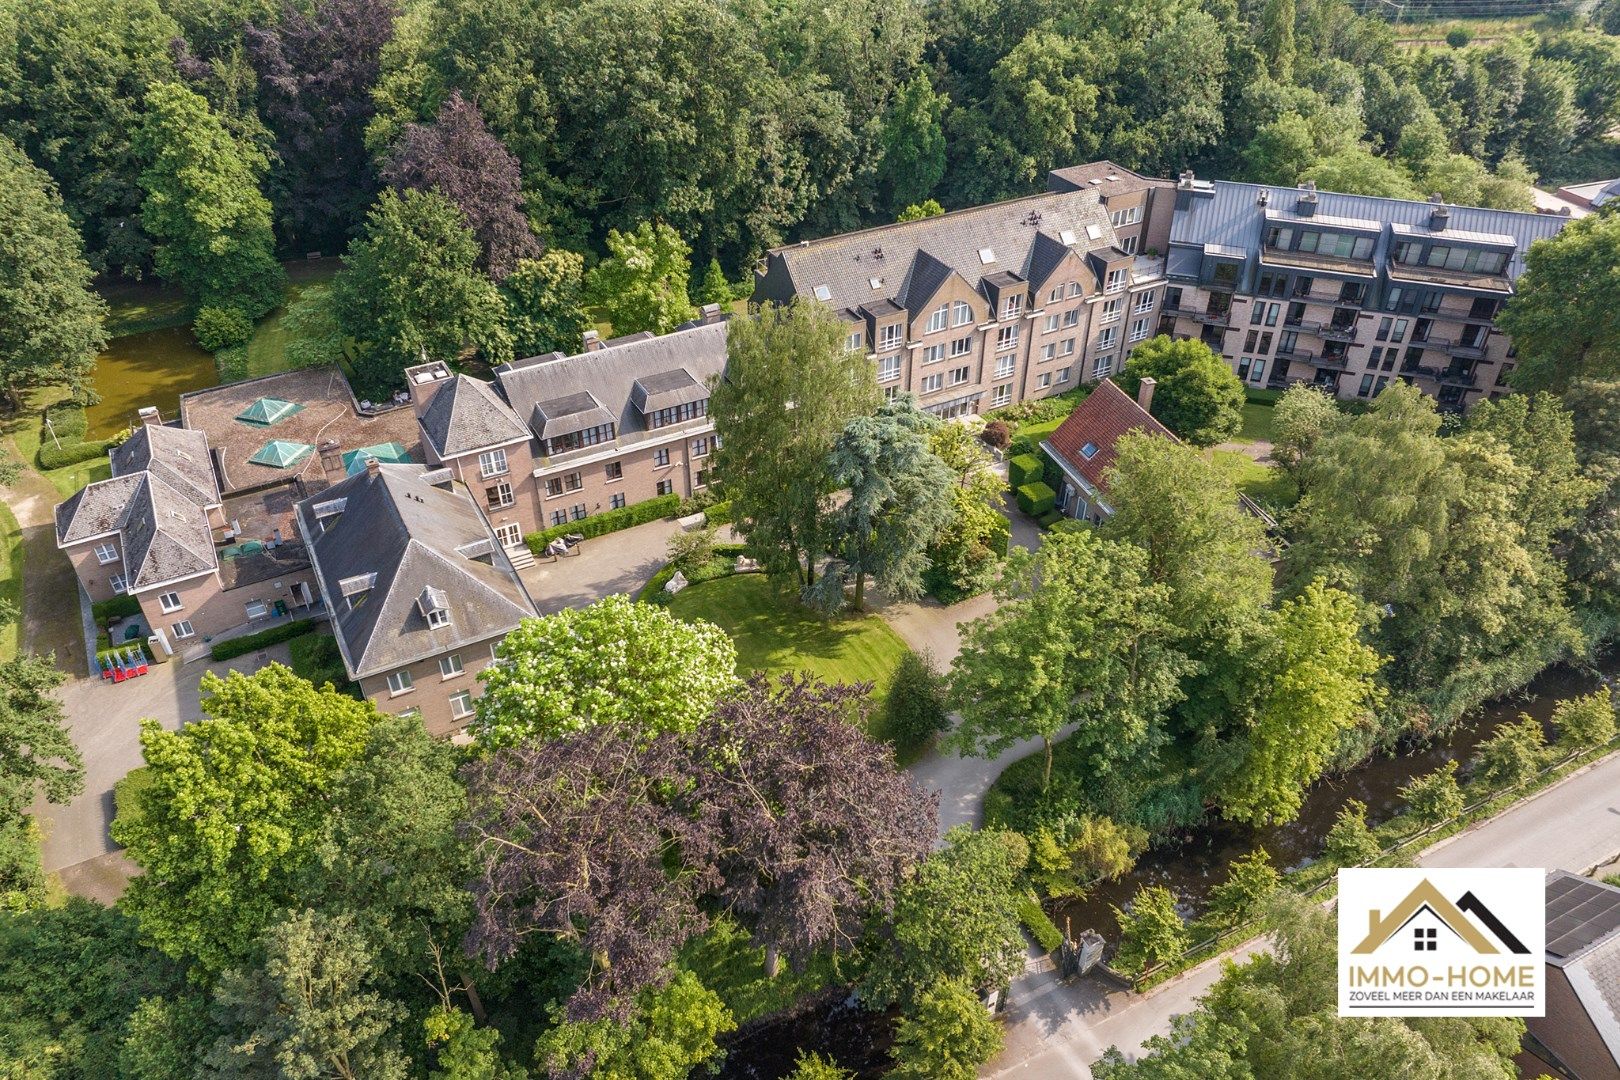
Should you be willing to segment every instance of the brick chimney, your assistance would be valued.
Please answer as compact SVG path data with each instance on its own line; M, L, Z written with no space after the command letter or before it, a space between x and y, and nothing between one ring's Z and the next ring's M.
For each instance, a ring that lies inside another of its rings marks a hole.
M425 410L437 392L451 380L452 374L445 363L437 361L432 361L407 368L404 373L406 378L413 409L419 415Z
M604 346L599 334L595 329L588 329L583 332L582 338L583 344L583 351L588 352L593 352L601 350Z
M380 474L380 463L378 459L374 457L367 457L365 465L368 476L374 478Z
M1317 184L1312 180L1305 180L1300 185L1299 194L1296 200L1296 213L1300 216L1307 217L1314 216L1318 202Z
M1137 402L1144 411L1150 411L1150 409L1156 386L1156 380L1151 377L1145 377L1141 379L1137 396Z
M719 303L706 303L700 307L700 322L705 325L716 323L721 321L723 317L723 309Z
M346 472L342 459L341 444L336 440L328 439L322 441L318 446L318 451L323 472L329 483L335 483L345 478Z
M160 412L158 408L154 406L145 406L138 409L138 420L142 426L153 425L161 425L162 423Z

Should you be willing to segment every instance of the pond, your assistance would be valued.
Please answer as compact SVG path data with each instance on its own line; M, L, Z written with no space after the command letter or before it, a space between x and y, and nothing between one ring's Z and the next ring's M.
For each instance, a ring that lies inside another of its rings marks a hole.
M1124 907L1142 885L1162 885L1172 890L1185 916L1199 912L1210 887L1224 881L1229 863L1263 846L1278 869L1296 868L1314 861L1341 808L1352 798L1365 802L1370 825L1389 819L1401 808L1400 787L1454 759L1466 765L1475 748L1501 725L1527 713L1541 721L1550 741L1554 733L1547 720L1562 699L1582 695L1620 676L1620 651L1602 657L1596 672L1560 666L1543 672L1520 694L1489 703L1454 728L1446 739L1412 747L1400 754L1375 757L1342 776L1320 780L1307 793L1298 818L1287 824L1257 829L1218 822L1184 830L1143 854L1131 874L1095 887L1083 898L1061 904L1053 915L1060 930L1067 920L1074 935L1090 927L1113 941L1119 928L1110 905Z
M196 344L188 327L173 327L113 338L98 357L91 383L102 400L87 410L88 438L106 438L135 423L139 409L150 404L159 408L165 421L175 418L181 394L217 384L214 357Z

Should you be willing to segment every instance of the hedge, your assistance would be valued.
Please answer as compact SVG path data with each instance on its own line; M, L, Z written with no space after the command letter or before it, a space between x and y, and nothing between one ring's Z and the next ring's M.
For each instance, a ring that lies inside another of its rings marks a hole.
M315 620L304 619L276 625L255 633L219 642L211 646L210 655L214 661L228 660L264 647L286 641L312 631L316 625Z
M139 614L141 609L138 597L127 594L121 594L110 599L92 603L93 620L99 626L115 620Z
M1017 913L1020 920L1042 949L1048 953L1054 952L1062 945L1063 939L1060 931L1046 914L1040 904L1033 896L1026 895L1018 902Z
M1043 482L1026 483L1016 488L1016 500L1021 510L1030 516L1038 518L1054 509L1056 494L1050 486Z
M336 639L328 634L311 634L294 639L289 646L290 666L294 673L318 687L329 683L339 692L360 696L358 685L349 679Z
M77 464L94 459L105 457L109 451L123 441L121 437L83 442L64 442L60 449L51 441L43 442L37 454L37 460L40 468L47 471Z
M721 524L727 524L732 521L731 510L731 504L728 500L711 505L703 510L706 524L712 525Z
M52 429L58 438L64 441L81 441L88 430L88 422L85 408L80 404L70 399L54 403L44 410L45 418L50 421L50 426L42 432L42 436L48 440Z
M1044 466L1039 456L1033 453L1025 453L1010 458L1008 462L1009 472L1009 482L1012 487L1017 488L1042 479L1044 475Z
M1050 529L1059 522L1065 519L1063 514L1058 510L1054 508L1046 513L1038 516L1037 521L1040 526L1045 529Z
M671 494L653 498L622 508L608 511L526 535L524 541L535 555L541 555L550 541L566 534L575 533L591 538L649 522L673 516L682 502L678 496Z

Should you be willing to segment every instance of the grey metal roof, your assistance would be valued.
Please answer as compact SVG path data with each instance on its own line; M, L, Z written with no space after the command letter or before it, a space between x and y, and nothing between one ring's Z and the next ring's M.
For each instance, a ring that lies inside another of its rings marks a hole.
M912 310L941 272L938 263L959 274L976 290L984 276L1010 270L1027 279L1037 236L1044 232L1053 237L1072 231L1079 251L1117 247L1116 235L1096 190L1089 189L1052 192L773 249L768 258L780 262L790 276L794 293L813 296L819 286L827 286L826 300L837 308L858 308L895 297L905 297ZM927 277L920 288L912 290L909 279L917 273ZM981 261L981 250L994 254L992 262ZM876 290L871 283L876 276L884 280Z
M420 425L424 435L440 458L449 458L529 437L529 432L515 412L501 399L489 383L463 375L456 375L439 388L420 417Z
M343 515L319 521L311 498L298 504L299 518L350 676L355 679L387 671L504 635L536 610L499 544L491 545L486 562L457 553L491 536L486 520L465 490L449 490L425 482L422 465L383 465L345 479L319 496L322 503L336 497L346 499ZM442 601L451 618L444 626L430 627L419 601L426 595ZM344 593L365 599L352 609ZM369 590L355 587L369 578Z
M145 471L153 472L203 506L220 503L220 492L210 456L207 435L200 430L147 423L136 429L127 440L111 452L112 474L119 477Z
M495 374L502 393L518 414L534 416L537 406L588 393L616 426L620 445L644 439L648 431L643 413L633 399L636 381L682 368L698 383L704 387L725 369L727 327L724 321L679 329L663 336L645 337L568 357L548 356L519 361L497 368ZM538 438L546 424L532 425Z

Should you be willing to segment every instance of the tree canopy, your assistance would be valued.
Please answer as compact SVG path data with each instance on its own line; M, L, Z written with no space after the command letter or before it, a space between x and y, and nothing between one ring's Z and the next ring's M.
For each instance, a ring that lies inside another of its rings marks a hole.
M1242 424L1243 388L1230 366L1201 341L1190 339L1173 339L1162 335L1139 344L1129 356L1118 380L1122 389L1135 396L1143 378L1153 377L1157 384L1149 411L1185 441L1197 446L1210 446L1235 436Z

